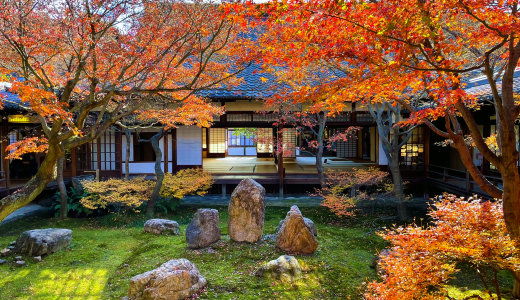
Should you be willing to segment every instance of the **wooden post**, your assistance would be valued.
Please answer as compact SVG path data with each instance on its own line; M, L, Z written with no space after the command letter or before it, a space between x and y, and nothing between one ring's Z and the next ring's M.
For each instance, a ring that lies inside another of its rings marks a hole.
M444 174L443 177L443 181L446 182L447 180L447 176L446 176L448 172L447 173L447 168L442 168L444 169L443 174Z
M227 188L226 184L222 184L222 197L223 199L227 198L226 191L226 186Z
M98 138L97 141L96 145L97 149L97 160L96 177L96 181L100 181L101 160L101 138Z
M8 122L7 115L3 120L2 132L1 134L3 139L1 145L2 167L3 173L4 171L5 181L5 185L7 192L9 195L10 183L9 161L6 157L6 149L9 144L10 140L9 141Z
M77 164L78 160L77 156L76 147L72 147L71 150L71 169L72 177L76 177L77 175Z
M278 134L278 141L277 139L278 147L278 164L279 184L279 198L283 198L284 191L284 175L283 154L283 124L279 123Z
M169 162L168 159L169 155L168 154L168 143L169 131L166 131L166 133L163 138L164 140L164 147L163 145L164 151L163 149L164 153L163 155L164 157L164 173L168 173Z
M176 173L177 171L177 145L176 134L176 130L174 127L172 130L172 173Z
M469 192L470 190L470 178L471 178L469 173L466 169L466 191Z

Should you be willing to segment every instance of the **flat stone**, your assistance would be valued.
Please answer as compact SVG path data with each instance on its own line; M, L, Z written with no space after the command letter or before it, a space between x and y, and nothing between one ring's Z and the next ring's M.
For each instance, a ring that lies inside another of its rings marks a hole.
M37 262L41 262L42 261L42 257L40 256L35 256L37 257L33 257L33 261Z
M165 263L158 268L148 272L135 276L131 278L127 299L130 300L178 300L190 297L207 285L207 281L200 273L196 266L187 259L180 259L176 260L171 260Z
M265 213L265 188L254 180L248 178L243 180L242 180L232 193L228 209L229 216L228 223L228 232L231 240L242 242L248 242L253 243L258 241L262 238Z
M286 218L277 236L277 247L287 253L296 253L311 254L315 252L318 246L318 243L315 237L305 223L302 215L297 206L293 206L287 214Z
M9 246L15 246L16 242L17 241L11 241L9 244Z
M191 221L186 230L186 238L187 246L192 249L196 249L206 247L220 240L221 230L218 226L219 218L218 211L214 209L198 209L194 216L193 220Z
M17 238L15 252L20 253L24 253L31 257L51 254L69 246L72 238L72 231L68 229L57 229L49 228L47 229L42 229L30 230L23 233Z
M174 221L165 219L149 219L144 225L144 232L147 232L159 235L165 234L166 235L170 234L173 235L180 235L181 233L178 223Z
M25 265L25 261L16 261L15 264L16 266L21 267Z
M7 248L13 251L15 250L15 246L8 246Z
M301 278L301 269L297 259L293 256L283 255L278 258L267 263L257 270L255 273L256 276L264 277L272 279L279 280L285 283L293 283Z
M0 259L0 265L6 264L8 262L6 260L2 259Z
M22 261L23 259L23 257L21 256L17 256L13 259L16 261Z
M5 257L10 255L14 252L11 249L7 248L6 248L2 250L1 249L0 254L3 257Z

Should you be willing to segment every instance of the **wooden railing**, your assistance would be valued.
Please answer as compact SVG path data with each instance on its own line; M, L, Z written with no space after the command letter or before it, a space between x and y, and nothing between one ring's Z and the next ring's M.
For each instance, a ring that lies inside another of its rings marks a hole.
M465 184L463 186L467 193L473 190L476 183L471 176L467 170L458 170L456 169L433 165L425 165L425 176L432 179L439 180L444 182L449 183L450 179L453 181L461 181ZM484 175L485 178L496 186L502 183L502 178L488 175Z

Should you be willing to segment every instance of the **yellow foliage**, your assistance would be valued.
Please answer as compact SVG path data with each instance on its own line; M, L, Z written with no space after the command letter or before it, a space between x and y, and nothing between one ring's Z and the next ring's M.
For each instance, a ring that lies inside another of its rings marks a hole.
M83 181L83 185L85 189L90 195L80 200L83 205L90 209L106 209L108 205L115 206L120 210L126 210L133 209L135 212L144 202L148 201L152 194L155 183L153 180L145 180L144 175L127 180L111 178L105 181ZM204 195L214 182L210 174L200 169L187 169L177 172L176 174L166 173L164 179L159 196L166 198L175 198L180 199L187 195L192 194Z

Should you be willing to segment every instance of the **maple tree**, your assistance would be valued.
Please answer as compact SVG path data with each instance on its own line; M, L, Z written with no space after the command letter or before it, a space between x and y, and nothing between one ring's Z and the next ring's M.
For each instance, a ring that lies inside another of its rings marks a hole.
M517 138L514 126L520 112L513 80L520 56L520 39L518 35L518 5L517 1L461 0L433 1L424 0L386 1L382 2L374 1L291 0L287 1L272 1L265 4L233 5L233 9L245 15L251 26L262 28L263 33L256 42L264 63L279 66L299 68L318 62L325 62L338 77L311 87L297 96L312 97L316 94L326 94L338 101L363 101L399 103L411 113L409 120L402 124L424 124L437 134L450 140L474 181L491 196L504 200L504 218L508 230L514 238L520 238L520 177L517 166L519 154L516 146ZM482 74L488 81L492 107L496 113L497 143L499 151L492 151L480 131L472 111L481 107L485 101L463 90L469 79ZM475 164L463 132L466 126L476 148L502 175L503 189L490 183ZM418 106L412 104L409 98L424 92L428 99ZM520 282L516 280L514 295L520 298ZM443 121L439 126L434 125L435 120Z
M432 219L431 225L422 227L414 224L377 233L392 244L386 253L380 255L378 263L382 274L382 281L369 283L365 295L366 299L451 299L444 285L458 273L457 263L466 263L477 273L491 299L503 299L497 279L498 270L509 270L516 274L520 269L520 251L515 241L508 232L503 217L503 206L501 201L493 202L475 198L464 199L451 195L445 194L433 203L428 214ZM484 299L479 295L471 295L464 299Z
M360 169L354 168L353 171L342 171L328 170L326 173L326 182L325 187L317 190L313 196L321 196L323 200L321 205L330 209L335 214L340 217L349 216L355 216L356 203L360 201L373 198L376 194L381 195L393 193L394 189L392 185L389 186L384 184L384 180L388 175L388 173L373 167L366 169ZM363 188L362 192L359 188Z
M161 1L127 0L80 1L74 0L56 1L34 0L25 1L3 0L0 5L0 73L7 74L13 84L11 91L20 97L22 106L30 114L38 117L45 140L29 140L19 144L21 152L31 150L39 143L47 144L46 156L36 175L18 192L0 200L0 220L31 201L55 178L57 161L65 151L96 139L119 120L136 113L145 118L153 117L166 126L198 120L212 120L213 107L203 99L196 98L195 94L201 90L215 87L225 82L229 86L239 82L233 77L250 63L241 59L240 39L235 38L239 32L237 24L217 2L205 1ZM158 107L152 104L159 99L167 105Z

